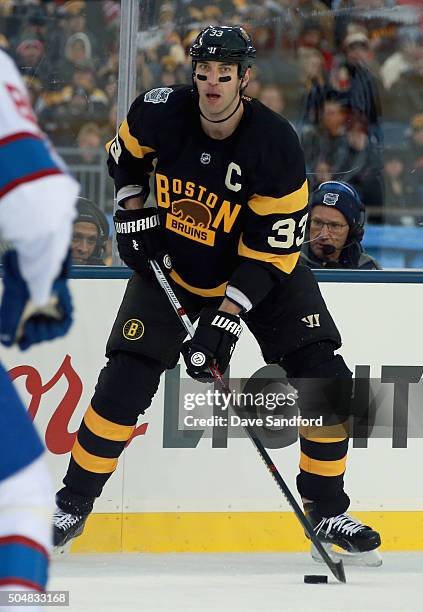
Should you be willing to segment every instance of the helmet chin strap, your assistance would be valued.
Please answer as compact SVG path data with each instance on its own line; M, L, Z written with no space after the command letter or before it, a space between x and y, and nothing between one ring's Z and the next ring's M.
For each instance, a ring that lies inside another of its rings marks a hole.
M212 120L205 116L200 107L199 108L200 115L207 121L215 124L222 123L230 119L238 110L240 106L242 101L241 97L242 91L241 86L238 93L239 97L238 103L233 111L230 115L223 119L219 120ZM232 76L228 75L226 76L222 76L218 78L218 82L228 82L232 80ZM207 80L207 75L201 75L194 72L193 74L198 80L205 81Z

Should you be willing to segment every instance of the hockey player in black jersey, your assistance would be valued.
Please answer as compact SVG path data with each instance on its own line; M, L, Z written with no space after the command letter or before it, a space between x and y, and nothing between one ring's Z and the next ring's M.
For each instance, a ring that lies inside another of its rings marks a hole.
M81 424L62 488L57 495L58 509L55 518L55 543L59 546L82 532L86 518L114 469L140 415L149 407L164 369L176 366L186 334L153 276L148 261L154 258L166 269L174 290L192 320L200 319L195 335L182 349L189 376L204 379L208 364L215 363L222 373L227 369L243 320L255 337L267 363L280 363L299 392L302 414L325 414L325 431L301 431L301 458L297 486L310 520L324 543L337 544L351 553L373 551L381 544L378 533L345 514L350 502L343 485L348 439L345 424L348 418L352 375L337 351L342 341L309 268L297 264L306 228L308 193L303 154L296 134L288 122L257 101L244 96L255 51L250 38L240 26L207 27L200 33L190 50L193 68L193 86L158 87L138 96L113 141L108 144L110 174L114 178L119 205L114 219L120 256L133 271L106 347L107 364L101 371L92 401ZM149 192L149 176L154 170L156 207L144 208ZM318 323L309 324L310 314Z

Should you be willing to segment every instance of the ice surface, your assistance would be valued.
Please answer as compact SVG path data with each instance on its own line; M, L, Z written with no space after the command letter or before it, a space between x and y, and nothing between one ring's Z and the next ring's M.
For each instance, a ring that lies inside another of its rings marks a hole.
M65 609L74 612L104 611L127 612L139 611L146 612L330 612L423 612L423 553L383 553L383 566L379 568L346 568L347 585L337 583L325 566L313 562L308 555L301 553L267 553L195 554L181 553L169 554L75 554L53 562L49 589L70 590L70 607ZM303 575L312 574L329 574L329 584L303 584Z

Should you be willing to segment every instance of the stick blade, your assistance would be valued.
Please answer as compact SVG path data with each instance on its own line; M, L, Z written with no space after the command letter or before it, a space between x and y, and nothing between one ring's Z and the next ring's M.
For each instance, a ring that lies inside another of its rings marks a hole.
M342 560L341 560L337 562L333 562L333 567L331 567L332 572L339 582L346 583L346 579L345 572Z

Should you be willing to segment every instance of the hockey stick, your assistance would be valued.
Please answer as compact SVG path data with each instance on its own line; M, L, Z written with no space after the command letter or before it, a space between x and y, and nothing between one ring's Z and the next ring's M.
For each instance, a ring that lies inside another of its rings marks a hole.
M346 579L342 560L335 562L329 555L315 534L308 520L282 477L252 426L244 425L244 428L277 485L282 492L309 538L320 554L323 560L338 581L345 583ZM170 285L159 264L154 260L149 260L158 282L162 288L190 338L193 337L195 330L193 325ZM231 392L227 384L219 371L216 367L209 367L210 371L224 393L231 396ZM237 412L233 402L230 403L232 409Z

